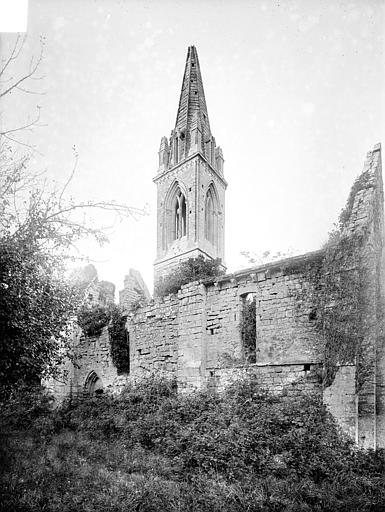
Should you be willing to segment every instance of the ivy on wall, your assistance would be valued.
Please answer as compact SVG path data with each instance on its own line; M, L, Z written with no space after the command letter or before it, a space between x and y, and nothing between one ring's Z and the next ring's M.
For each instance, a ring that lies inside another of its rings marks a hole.
M315 322L315 326L324 339L323 356L324 366L322 379L325 386L332 384L339 366L345 364L355 364L357 369L356 376L356 391L360 390L371 374L373 366L373 356L370 345L366 345L366 333L370 312L368 300L370 295L379 291L374 289L373 282L367 262L377 248L368 246L368 226L362 226L355 232L347 232L346 228L352 219L353 209L361 201L369 201L362 192L375 187L373 175L370 169L362 173L355 181L346 204L339 217L338 227L331 233L325 246L322 259L313 262L304 269L293 269L293 273L299 271L310 284L310 288L295 292L298 305L311 304L309 320ZM372 203L360 206L373 209L371 213L375 230L381 228L377 225L381 216L380 201L371 200Z
M357 390L361 387L367 373L363 366L361 350L363 341L362 316L363 301L362 290L364 278L364 273L361 262L361 252L363 241L363 235L341 237L338 243L332 243L326 249L322 267L321 289L315 302L317 309L320 313L317 320L318 328L323 330L325 343L324 348L324 383L326 387L333 382L339 365L344 364L354 364L359 360L360 366L357 376Z
M340 231L345 224L349 221L352 211L354 203L357 193L363 190L373 187L373 180L372 175L369 170L357 177L351 189L347 202L345 206L341 212L339 218L339 225Z
M83 305L79 310L77 316L77 323L82 329L85 335L89 337L96 337L100 336L102 332L104 327L108 325L111 317L111 313L109 307L104 305L95 305L91 306L87 305Z
M323 341L323 357L324 365L322 375L322 380L325 387L330 386L334 381L339 365L350 364L357 364L357 374L356 387L358 391L369 375L371 363L365 356L363 349L364 334L363 329L364 322L363 315L366 304L364 292L367 279L367 273L363 264L363 249L366 236L364 230L358 234L343 235L341 228L332 233L328 242L325 246L322 258L316 258L301 269L297 267L285 268L285 272L300 273L310 285L299 290L293 291L298 308L309 307L309 321L313 322Z

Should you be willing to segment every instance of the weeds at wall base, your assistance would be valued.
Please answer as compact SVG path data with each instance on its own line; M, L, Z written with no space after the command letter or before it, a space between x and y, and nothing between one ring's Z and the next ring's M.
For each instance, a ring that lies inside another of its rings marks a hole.
M363 510L380 511L385 499L385 459L382 452L374 453L356 449L351 442L340 434L333 420L317 398L298 393L295 398L269 395L252 380L235 382L223 395L199 392L178 396L175 383L153 378L138 385L128 386L120 397L101 396L78 404L67 404L60 409L42 408L42 398L35 397L37 415L31 415L28 424L23 413L26 398L31 403L31 395L15 401L13 417L1 415L5 466L1 477L3 510L52 511L88 510L191 511L234 511L305 510L334 511Z

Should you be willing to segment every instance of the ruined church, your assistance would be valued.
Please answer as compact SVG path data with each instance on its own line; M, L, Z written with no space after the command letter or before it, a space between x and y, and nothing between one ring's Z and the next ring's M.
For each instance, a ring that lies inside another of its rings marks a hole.
M381 147L378 143L367 155L362 174L356 180L339 220L339 227L325 246L318 251L187 284L175 294L152 299L139 273L131 270L120 293L120 302L127 314L127 344L129 348L128 370L120 374L112 361L108 327L99 336L85 336L80 329L74 335L75 364L67 362L67 379L50 383L56 396L90 394L101 389L116 391L127 382L154 374L177 379L180 390L205 389L220 391L234 379L252 376L273 393L295 394L303 391L319 394L342 428L362 447L385 447L384 227L384 203L381 164ZM157 241L154 280L166 277L184 260L202 255L205 259L220 259L225 270L224 245L226 179L224 173L224 158L211 130L196 47L191 46L188 50L175 126L169 138L162 137L159 152L159 168L153 180L157 188ZM245 341L243 325L252 305L254 337ZM94 275L90 299L97 302L106 286Z

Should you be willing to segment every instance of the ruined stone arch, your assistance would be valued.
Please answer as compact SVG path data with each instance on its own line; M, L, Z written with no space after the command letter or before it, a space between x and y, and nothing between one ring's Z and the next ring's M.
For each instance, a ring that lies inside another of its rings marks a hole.
M219 220L219 204L218 195L215 186L213 182L211 182L207 190L205 198L205 238L216 247L218 244Z
M84 387L84 391L86 395L92 396L96 394L100 394L103 393L103 387L104 389L103 383L101 379L93 369L88 375L85 381Z
M188 209L187 194L184 185L176 180L171 185L166 195L164 208L163 237L163 244L162 242L163 249L167 249L168 245L172 243L173 241L187 236L188 230L188 217L187 213Z

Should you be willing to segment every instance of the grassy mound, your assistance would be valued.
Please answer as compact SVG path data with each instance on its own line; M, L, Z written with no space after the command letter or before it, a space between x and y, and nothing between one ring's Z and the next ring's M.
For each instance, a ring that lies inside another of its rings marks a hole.
M332 418L316 398L299 394L294 397L270 396L252 382L235 383L223 396L199 392L189 395L177 394L175 383L151 379L138 385L128 387L119 398L101 396L79 404L69 403L52 412L48 397L42 394L22 393L2 406L1 479L0 509L10 511L176 511L334 511L383 511L385 503L385 453L358 450L340 434Z

